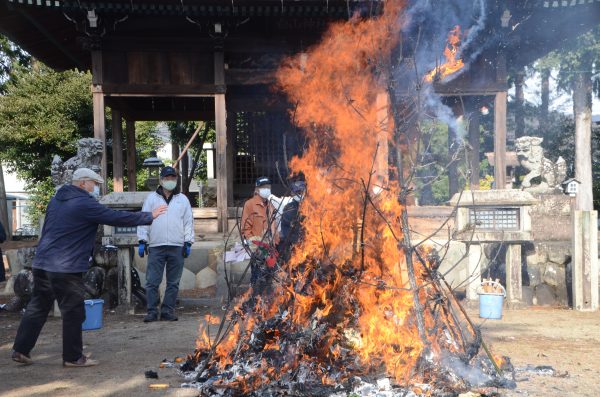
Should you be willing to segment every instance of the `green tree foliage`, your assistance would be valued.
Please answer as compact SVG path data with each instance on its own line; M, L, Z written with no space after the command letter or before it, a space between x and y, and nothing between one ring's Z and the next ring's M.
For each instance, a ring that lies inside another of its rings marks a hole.
M11 79L14 69L20 67L28 68L31 65L32 57L5 37L0 35L0 94L5 93L7 82Z
M24 179L30 183L43 181L50 176L50 166L52 157L56 154L65 159L73 155L76 151L77 140L83 137L93 136L92 101L90 90L91 74L74 71L56 72L39 63L34 63L31 69L19 68L13 71L12 78L7 82L5 95L0 96L0 157L11 171L15 171Z
M158 123L153 121L139 121L135 123L136 133L136 188L139 192L148 190L145 184L148 177L148 170L142 167L143 161L150 156L150 152L153 150L157 150L163 145L163 141L159 136ZM127 184L126 179L124 184Z
M203 122L198 135L188 150L192 157L192 163L187 166L188 175L184 179L184 183L194 178L205 181L207 177L206 154L203 148L204 143L209 142L215 142L216 136L214 122L210 122ZM191 138L200 124L196 122L188 122L174 121L167 123L171 136L172 141L180 146L182 150ZM185 167L180 167L183 171Z
M420 162L415 181L420 203L424 205L442 205L451 198L449 194L448 165L451 160L448 150L448 125L434 120L428 120L421 123L422 138ZM456 161L458 176L459 191L467 185L467 164L465 160L466 154L462 148ZM480 178L490 184L487 176L492 172L486 158L480 160ZM485 152L484 142L486 134L482 125L482 132L480 140L481 150ZM467 139L467 136L458 136L459 141ZM466 126L462 129L466 131Z

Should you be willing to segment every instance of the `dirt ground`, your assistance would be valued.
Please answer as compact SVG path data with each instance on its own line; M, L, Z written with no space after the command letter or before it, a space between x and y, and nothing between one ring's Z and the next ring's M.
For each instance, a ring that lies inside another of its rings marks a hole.
M159 323L143 324L141 315L129 316L106 313L102 330L84 332L85 351L91 352L101 363L98 367L81 369L64 369L61 364L61 333L60 320L51 317L40 337L38 344L32 353L35 364L28 367L19 366L10 360L11 347L20 316L16 314L0 313L0 395L5 397L28 396L89 396L93 397L116 396L195 396L194 390L178 388L182 380L173 369L158 369L159 363L165 358L170 359L190 353L193 349L200 319L209 309L205 307L179 309L179 321L174 323ZM483 336L495 353L510 356L515 367L551 365L560 376L540 375L518 372L516 390L498 390L504 396L600 396L600 313L580 313L569 310L531 308L526 310L506 310L503 320L479 320L473 311L473 319L482 326ZM171 386L166 390L154 391L149 389L150 383L167 383ZM161 377L157 380L146 380L143 373L148 370L156 370Z

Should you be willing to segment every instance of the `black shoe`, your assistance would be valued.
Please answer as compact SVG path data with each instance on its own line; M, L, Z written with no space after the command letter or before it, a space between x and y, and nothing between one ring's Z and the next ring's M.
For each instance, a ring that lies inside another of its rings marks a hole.
M33 364L33 360L27 355L14 351L13 350L12 356L12 360L18 363L26 365L30 365Z
M144 317L143 322L146 323L157 321L158 321L158 317L157 314L151 313L149 313Z
M178 321L178 317L173 314L161 314L161 316L160 320L163 321Z
M100 363L96 360L93 360L84 355L79 358L78 360L70 362L66 361L63 362L63 366L66 367L89 367L98 365Z

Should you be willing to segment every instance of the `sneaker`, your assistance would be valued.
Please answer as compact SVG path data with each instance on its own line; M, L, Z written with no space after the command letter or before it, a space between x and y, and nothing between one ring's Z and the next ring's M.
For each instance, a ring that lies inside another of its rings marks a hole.
M178 321L178 317L173 314L168 314L162 313L161 316L160 320L163 321Z
M63 362L63 366L66 367L89 367L98 365L99 363L97 360L89 359L84 354L81 358L76 361L71 362L65 361Z
M157 321L158 321L158 316L157 314L149 313L144 317L143 322L146 323Z
M12 356L12 360L18 363L26 365L30 365L33 364L33 360L28 356L24 354L14 351L13 350Z

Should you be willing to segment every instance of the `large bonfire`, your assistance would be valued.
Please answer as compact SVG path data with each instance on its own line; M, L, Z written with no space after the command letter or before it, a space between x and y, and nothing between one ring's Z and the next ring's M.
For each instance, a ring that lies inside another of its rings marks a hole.
M481 342L477 331L463 313L436 270L439 264L434 253L411 244L404 205L408 188L403 182L408 162L402 155L405 148L393 93L394 82L390 78L391 60L401 38L402 8L398 1L388 1L381 16L364 20L358 19L332 25L319 45L308 52L286 60L277 75L279 85L294 106L294 122L304 131L309 144L302 157L291 159L290 168L305 175L308 190L301 206L305 235L286 263L278 263L269 291L250 291L233 302L224 318L208 321L198 340L195 353L184 366L190 380L206 395L275 395L283 391L296 395L317 395L352 390L361 380L390 379L392 385L405 391L430 394L446 390L463 390L475 385L492 385L498 382L492 363L477 356ZM396 159L395 164L389 165L388 158Z

